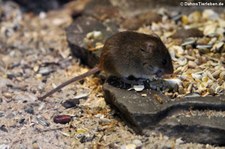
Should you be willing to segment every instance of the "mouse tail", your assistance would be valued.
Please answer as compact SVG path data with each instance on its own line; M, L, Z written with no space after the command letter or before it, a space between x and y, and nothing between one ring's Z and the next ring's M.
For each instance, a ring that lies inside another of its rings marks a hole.
M96 73L100 71L101 70L97 67L95 67L85 73L82 74L78 76L74 77L70 79L65 82L64 82L55 88L48 92L44 95L38 98L38 100L42 100L58 91L64 87L74 82L79 81L85 78L86 77Z

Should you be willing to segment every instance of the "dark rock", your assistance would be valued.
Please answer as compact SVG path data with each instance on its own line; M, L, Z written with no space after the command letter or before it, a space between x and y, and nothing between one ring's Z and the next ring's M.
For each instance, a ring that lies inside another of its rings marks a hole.
M92 17L88 16L79 16L66 30L67 36L67 40L71 49L72 54L76 57L80 59L82 63L91 67L93 67L98 63L98 59L100 55L101 51L101 49L94 51L89 51L87 46L85 45L84 40L84 39L88 33L95 31L100 31L102 35L102 37L100 40L96 40L95 43L99 42L104 43L104 41L114 33L117 31L113 30L118 28L113 25L116 25L112 22L107 24L104 24L96 19Z
M116 6L117 6L122 14L125 16L131 16L139 13L142 12L148 11L148 10L156 8L156 3L157 5L158 1L150 0L142 0L141 2L138 0L114 0L113 2L115 7ZM159 3L160 6L163 3Z
M28 105L29 106L25 106L24 111L30 114L34 114L34 110L33 107Z
M152 130L158 131L170 136L176 137L180 137L184 140L188 142L194 142L211 144L218 145L225 145L223 139L225 136L225 118L217 117L200 116L186 115L182 117L180 114L185 111L194 110L204 110L225 111L225 96L217 97L195 97L171 99L164 95L157 92L153 90L145 90L142 92L129 91L124 89L120 89L112 86L106 83L103 87L104 88L105 98L106 102L117 108L123 118L128 121L137 133L149 135ZM146 92L147 96L145 98L141 95Z
M25 118L21 118L21 120L20 118L18 122L21 124L24 124L25 120Z
M211 144L215 145L224 146L225 144L224 140L225 134L225 127L224 129L225 123L225 118L223 117L212 116L210 117L206 115L202 116L194 115L190 117L185 116L183 115L184 116L169 117L162 121L156 126L156 130L165 134L169 136L172 136L184 139L188 142L196 142L206 144Z
M19 67L21 65L20 62L16 62L12 63L9 67L11 69L16 68L14 67Z
M87 4L85 8L84 13L85 14L89 16L93 16L92 17L97 19L103 21L107 19L114 20L114 21L118 19L119 19L120 14L119 13L118 7L113 6L111 2L109 1L111 0L95 0L93 1L93 0L91 1Z
M70 99L68 100L67 100L64 102L62 104L63 107L68 108L77 107L78 104L79 106L80 100L78 99Z
M7 74L7 78L11 80L16 77L14 74Z
M135 16L125 19L122 23L122 27L129 30L135 30L145 25L150 25L154 22L158 22L161 21L162 17L160 15L153 11L146 11L148 12L141 13Z
M3 117L4 116L4 112L2 111L0 111L0 117Z
M167 146L163 146L162 149L172 149L172 147Z
M23 74L18 72L18 73L11 74L7 74L7 78L11 80L17 77L21 77Z
M36 13L38 13L42 11L47 11L52 9L56 9L60 7L63 4L67 2L69 2L69 0L48 0L47 4L45 0L31 1L33 0L12 0L14 1L20 5L25 11L32 11Z
M95 135L87 136L83 135L80 140L81 143L90 142L95 138Z
M191 37L203 37L203 35L204 37L203 32L196 28L189 29L185 29L184 28L177 30L176 33L171 36L173 38L183 39Z
M5 125L1 125L0 128L0 130L4 132L8 132L8 130Z
M152 115L157 114L158 111L162 108L162 104L160 103L165 103L169 101L169 98L164 95L160 94L156 91L144 90L141 94L146 93L148 97L142 97L140 93L123 89L118 89L120 88L113 87L108 84L104 84L103 88L104 90L106 102L109 103L114 106L120 111L122 112L127 120L138 127L144 128L150 125L155 125L160 119L160 117L154 116L148 116L152 114ZM154 96L158 96L160 97L162 101L158 102L158 100L154 98L156 97ZM144 120L143 117L147 117ZM143 113L147 113L143 115L142 116Z

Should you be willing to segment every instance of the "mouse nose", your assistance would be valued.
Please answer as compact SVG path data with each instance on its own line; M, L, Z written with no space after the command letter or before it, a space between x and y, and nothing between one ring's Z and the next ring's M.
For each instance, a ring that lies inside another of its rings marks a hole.
M165 73L169 74L173 74L174 70L173 66L172 64L169 68L168 66L168 69Z

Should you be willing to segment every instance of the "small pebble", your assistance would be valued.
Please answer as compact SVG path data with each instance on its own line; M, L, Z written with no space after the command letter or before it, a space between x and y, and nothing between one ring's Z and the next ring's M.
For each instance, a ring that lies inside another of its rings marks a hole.
M5 144L0 144L0 149L10 149L10 146Z
M0 117L3 117L4 115L4 111L0 111Z
M21 120L20 118L18 122L21 124L23 124L25 122L25 118L21 118Z
M136 139L131 142L137 146L137 147L141 147L143 145L141 141L137 139Z
M37 141L34 141L32 144L32 148L35 149L40 149L39 144L38 146Z
M32 106L28 105L26 106L25 106L24 110L25 112L30 114L34 114L34 110Z
M107 118L100 118L100 119L99 123L104 125L108 125L113 121Z
M49 124L51 123L47 122L47 120L40 116L37 116L36 119L40 125L41 124L43 126L47 126L47 127L51 125Z
M5 125L1 125L0 127L0 131L7 132L8 132L8 130ZM1 149L1 148L0 147L0 149Z
M50 74L51 73L55 71L51 68L49 67L41 67L39 70L39 74L46 75Z
M80 104L80 100L78 99L68 99L70 100L66 100L66 101L62 103L62 106L66 108L67 110L67 108L78 107L76 106Z
M176 140L176 145L179 145L185 142L180 138L179 138L177 139Z
M81 143L90 142L95 138L95 135L91 135L87 134L88 135L83 135L80 140Z

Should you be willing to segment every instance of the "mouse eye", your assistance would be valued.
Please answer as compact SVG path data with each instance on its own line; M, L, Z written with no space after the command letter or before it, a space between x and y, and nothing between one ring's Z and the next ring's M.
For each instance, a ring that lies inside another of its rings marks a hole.
M166 65L167 63L167 59L163 59L162 61L162 65Z
M140 48L141 51L143 52L147 52L144 48Z

